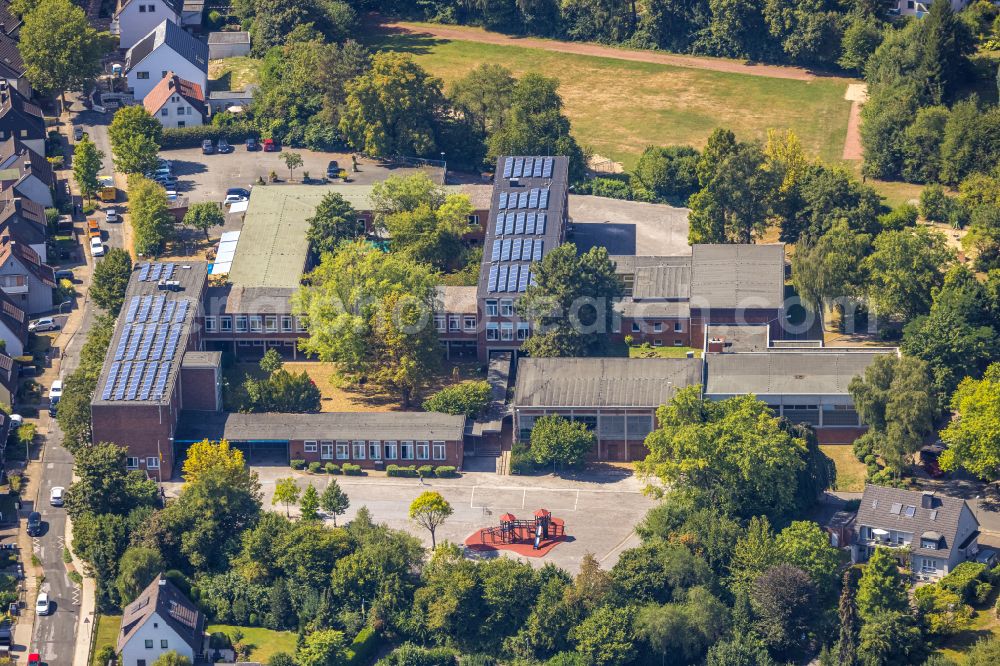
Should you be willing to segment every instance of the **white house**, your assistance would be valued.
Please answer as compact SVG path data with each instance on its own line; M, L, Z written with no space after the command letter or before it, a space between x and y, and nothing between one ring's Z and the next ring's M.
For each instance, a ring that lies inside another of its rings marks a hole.
M20 243L27 245L38 254L42 262L47 262L47 249L48 229L44 206L27 198L20 196L12 189L0 191L0 242L4 237L9 237Z
M158 26L162 21L166 20L177 24L181 24L181 0L120 0L111 25L112 34L118 34L121 49L129 49Z
M171 72L183 79L200 86L202 91L207 90L208 47L204 42L194 37L173 22L163 21L151 32L135 44L126 54L125 70L128 86L132 91L136 102L141 102L159 82Z
M6 79L0 79L0 141L5 141L12 137L18 139L26 146L39 155L45 156L45 147L46 131L44 117L40 108L29 102L27 98L10 85Z
M890 13L906 16L914 16L921 18L929 12L932 4L932 0L896 0L896 7L894 12L891 8ZM957 12L965 8L968 4L968 0L949 0L953 10Z
M50 311L53 307L53 293L56 285L53 268L44 263L39 256L29 245L17 242L11 235L0 235L0 288L17 307L30 315Z
M124 609L116 651L119 656L121 666L150 666L165 652L174 651L195 662L198 656L204 654L206 637L204 616L178 588L161 574L155 578L139 597Z
M198 126L203 124L207 109L203 90L199 85L176 76L173 72L169 72L144 98L143 105L150 114L157 118L164 127L171 128Z
M4 346L3 352L8 356L15 357L23 355L28 342L28 318L25 312L14 303L4 292L0 289L0 340L3 340ZM0 363L0 383L2 383L3 371L2 363ZM12 403L8 400L4 400L8 406Z
M54 203L53 192L56 184L54 171L48 161L29 147L19 139L12 137L0 144L0 190L13 192L14 196L26 198L44 207L52 207Z

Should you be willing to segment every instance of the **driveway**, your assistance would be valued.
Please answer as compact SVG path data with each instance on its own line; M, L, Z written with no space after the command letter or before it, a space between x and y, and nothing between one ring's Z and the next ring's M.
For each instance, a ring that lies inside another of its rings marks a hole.
M551 476L502 476L490 473L466 473L458 479L428 479L421 483L419 479L378 476L350 477L296 472L283 465L253 467L260 477L264 493L264 507L271 510L284 513L285 507L271 504L276 480L292 475L301 489L312 483L321 492L335 478L351 500L351 508L339 520L339 525L354 517L361 506L367 506L376 521L414 534L429 548L431 538L425 529L415 526L408 518L409 504L426 489L440 492L452 505L455 513L438 529L437 540L461 543L479 528L499 524L499 515L509 512L520 518L530 518L536 509L545 508L564 521L571 541L560 544L544 558L524 558L535 566L552 563L575 573L583 556L592 552L606 569L613 566L622 550L640 544L633 528L657 502L642 494L642 483L632 474L616 471L582 475L577 480ZM174 482L169 492L177 492L179 484ZM292 516L297 514L297 507L291 507ZM500 551L511 558L516 555Z

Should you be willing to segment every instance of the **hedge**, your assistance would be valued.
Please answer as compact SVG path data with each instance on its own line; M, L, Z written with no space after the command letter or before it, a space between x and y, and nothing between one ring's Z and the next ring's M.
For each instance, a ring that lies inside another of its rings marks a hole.
M955 567L952 571L941 579L940 585L958 594L967 603L973 599L976 586L984 572L986 568L985 564L970 562L963 562Z
M243 142L250 136L257 136L256 130L251 126L244 124L235 124L230 126L222 126L208 125L178 128L164 128L162 136L161 145L162 149L171 149L199 147L206 138L215 141L222 138L231 143Z
M325 465L325 469L326 473L331 474L340 474L340 469L338 465L328 461Z
M393 464L389 464L386 468L387 477L417 477L417 472L415 465L405 466L401 466Z
M427 464L419 467L417 471L422 476L432 476L434 473L434 468L431 464Z
M346 659L347 666L359 666L370 663L380 644L379 635L371 628L365 626L356 636L347 650Z
M363 474L361 466L349 463L345 463L342 467L342 470L345 475L359 476Z
M321 463L317 461L313 461L308 464L308 471L311 473L316 474L320 472L322 468Z
M453 477L457 476L457 472L455 466L438 466L435 470L435 476L442 478Z
M305 460L301 459L290 459L290 465L293 470L301 470L305 468Z

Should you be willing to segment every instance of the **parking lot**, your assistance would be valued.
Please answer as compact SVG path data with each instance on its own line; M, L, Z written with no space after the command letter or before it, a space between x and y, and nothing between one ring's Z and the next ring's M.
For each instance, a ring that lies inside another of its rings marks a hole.
M161 151L161 157L172 161L174 173L178 180L177 193L193 203L209 201L223 202L227 189L235 187L251 188L260 177L266 181L272 170L282 182L289 179L289 171L281 158L282 152L247 151L243 144L237 144L231 153L203 155L201 148L178 149ZM330 160L336 160L340 167L348 171L351 183L368 184L382 180L392 174L408 175L421 170L416 168L389 167L364 158L359 158L359 172L353 172L351 154L322 152L285 148L283 152L294 152L302 156L304 166L295 169L294 182L301 182L306 172L314 179L324 178ZM423 169L439 183L442 177L441 169Z
M571 541L560 544L545 558L525 558L537 567L550 562L575 573L584 554L593 553L606 569L613 566L622 550L639 545L633 528L656 502L642 494L642 484L634 475L617 471L601 472L574 481L551 476L501 476L489 473L467 473L456 479L426 479L422 485L419 479L378 476L355 477L316 475L292 471L287 466L254 466L260 477L266 509L283 512L285 507L271 505L276 480L293 475L302 490L311 482L320 492L335 478L350 498L351 507L339 522L350 520L361 506L367 506L377 522L408 531L430 546L430 534L407 519L409 504L426 489L440 492L453 507L454 513L437 531L437 542L448 540L459 544L481 527L499 524L499 516L509 511L519 518L530 518L536 509L545 508L564 521ZM177 493L180 484L172 483L170 492Z

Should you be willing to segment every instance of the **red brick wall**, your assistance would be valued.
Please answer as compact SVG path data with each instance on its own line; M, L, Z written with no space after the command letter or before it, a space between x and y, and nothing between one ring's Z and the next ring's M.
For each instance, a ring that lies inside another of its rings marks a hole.
M621 323L621 332L610 335L613 340L621 342L628 335L632 336L633 344L639 345L644 343L655 344L658 339L662 346L695 346L701 348L700 338L696 345L691 345L691 326L689 318L681 318L663 319L647 317L643 317L637 320L631 317L623 317ZM674 329L677 322L681 323L682 331L677 333ZM640 332L633 331L633 323L639 323ZM655 331L656 323L662 326L660 333Z
M219 390L219 376L214 368L183 368L181 372L181 383L182 409L201 411L217 411L221 409L221 404Z
M172 437L176 425L177 411L167 406L158 408L155 404L118 403L92 405L93 442L110 442L126 447L129 451L129 456L141 458L139 469L148 472L152 478L167 480L172 477L174 469L174 454ZM146 458L161 458L159 475L155 469L149 470L146 464Z
M348 441L348 459L341 459L337 457L337 442L333 441L333 459L321 459L322 450L320 441L316 441L316 452L306 452L304 440L292 440L289 444L290 459L302 459L308 462L332 462L338 465L346 463L356 464L366 469L371 469L375 467L374 461L368 458L368 449L369 443L366 439L366 455L364 459L354 459L353 454L353 440ZM397 444L397 459L384 459L385 465L394 464L402 466L416 465L420 466L428 464L435 466L454 466L460 469L463 463L464 451L464 445L462 441L445 441L445 460L433 460L433 445L429 443L429 453L431 459L416 459L416 447L414 442L414 459L404 460L398 457L401 453L398 441ZM382 450L384 456L384 444Z

